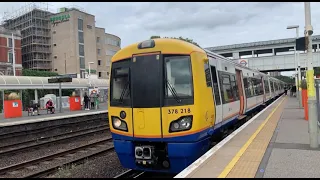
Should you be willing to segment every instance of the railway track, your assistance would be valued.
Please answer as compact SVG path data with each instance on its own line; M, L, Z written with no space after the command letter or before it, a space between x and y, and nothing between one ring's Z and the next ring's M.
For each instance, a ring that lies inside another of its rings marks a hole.
M52 126L48 126L40 127L36 129L27 129L21 130L17 132L13 132L4 134L1 134L0 139L0 141L12 138L22 137L22 136L38 134L49 131L51 131L64 127L75 127L73 126L79 127L85 124L92 123L96 122L98 118L96 117L91 117L85 120L78 121L65 123L65 124L56 125ZM106 117L106 123L104 124L108 124L108 117ZM40 123L39 121L38 123Z
M58 168L64 165L75 163L75 164L85 160L91 157L99 155L114 150L112 139L113 138L109 137L90 144L85 145L68 150L49 155L34 159L24 162L5 167L0 169L0 178L10 178L14 177L25 178L39 177L43 177L56 172Z
M109 130L109 126L105 125L99 125L93 127L76 131L74 131L53 136L48 137L35 140L31 140L17 143L0 147L0 156L4 156L9 154L13 154L33 148L37 148L55 143L64 141L85 136L92 134L94 134L106 132L106 130Z
M115 178L137 178L143 175L145 172L141 171L134 170L130 169L130 170L124 172L114 177Z

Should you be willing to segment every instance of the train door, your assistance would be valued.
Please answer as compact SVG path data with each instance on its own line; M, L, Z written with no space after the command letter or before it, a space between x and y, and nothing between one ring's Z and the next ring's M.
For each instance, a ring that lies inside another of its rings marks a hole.
M161 57L162 55L159 53L150 53L146 54L137 54L132 57L131 70L131 92L133 124L133 132L134 136L139 138L145 137L162 138L163 134L162 134L161 99L162 92L161 85L162 84Z
M216 119L215 120L215 124L222 122L223 115L222 112L222 106L220 92L220 86L218 82L218 76L217 71L215 66L211 65L210 67L212 80L212 86L214 97L215 106L215 110L216 116L215 114Z
M240 101L240 107L239 114L240 116L243 115L245 110L246 104L244 96L243 88L242 77L242 71L237 69L236 70L236 78L238 89Z

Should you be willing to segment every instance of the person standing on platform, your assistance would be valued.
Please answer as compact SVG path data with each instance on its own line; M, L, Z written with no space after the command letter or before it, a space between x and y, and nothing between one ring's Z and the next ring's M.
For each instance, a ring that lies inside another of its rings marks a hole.
M288 90L286 86L284 89L285 96L286 95L287 97L287 90Z
M88 93L85 93L84 98L85 110L89 110L89 98L87 94Z

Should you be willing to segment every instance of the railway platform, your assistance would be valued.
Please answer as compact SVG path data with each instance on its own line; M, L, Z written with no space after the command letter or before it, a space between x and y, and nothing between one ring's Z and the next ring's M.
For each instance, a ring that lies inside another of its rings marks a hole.
M287 96L282 96L275 101L219 143L212 148L205 154L184 170L174 177L177 178L263 178L305 178L320 177L320 148L316 149L311 149L309 143L308 122L304 118L303 108L299 108L298 102L295 98Z
M59 109L58 111L57 108L54 114L47 114L46 111L41 111L40 115L28 116L28 115L27 111L23 111L22 117L18 118L12 118L4 119L4 118L3 114L0 114L0 127L10 126L17 125L25 124L43 121L57 120L60 119L72 118L76 117L92 115L97 114L106 113L108 112L108 108L107 103L104 103L99 105L99 109L95 110L87 110L71 111L68 109L63 109L62 113L59 113Z

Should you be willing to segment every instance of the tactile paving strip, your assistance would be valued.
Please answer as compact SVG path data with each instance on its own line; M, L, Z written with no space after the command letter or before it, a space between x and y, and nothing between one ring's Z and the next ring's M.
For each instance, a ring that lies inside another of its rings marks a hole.
M257 135L249 146L239 159L235 165L231 170L226 177L229 178L254 178L257 170L266 150L271 139L278 122L280 118L284 108L286 104L287 99L286 98L270 118L263 128Z

